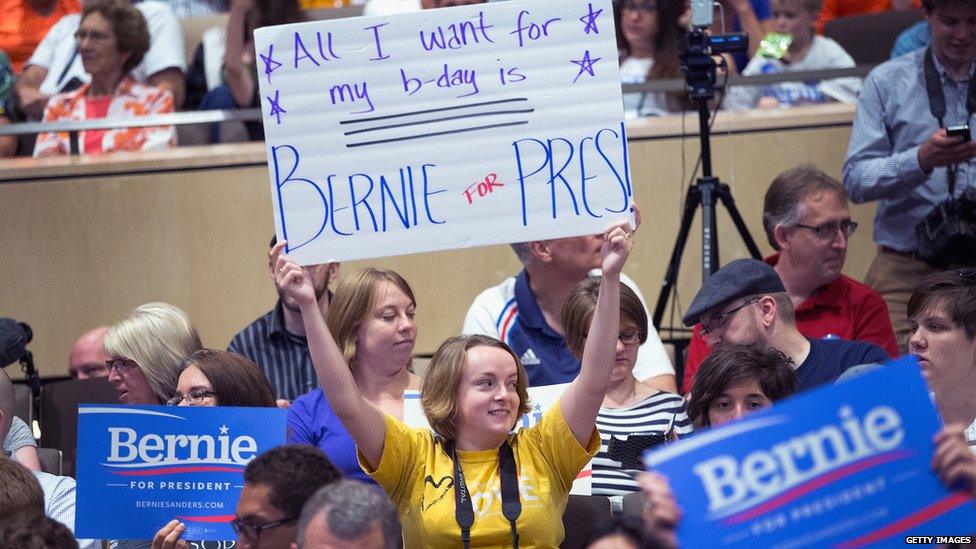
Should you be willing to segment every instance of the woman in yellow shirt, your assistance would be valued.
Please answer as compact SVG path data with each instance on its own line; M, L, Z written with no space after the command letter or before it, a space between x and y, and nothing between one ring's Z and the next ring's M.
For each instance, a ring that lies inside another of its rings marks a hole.
M370 404L359 391L339 349L332 338L317 307L312 286L300 267L281 254L284 243L279 243L270 253L280 288L300 305L311 355L320 383L333 407L356 442L361 466L382 486L398 508L407 547L463 546L468 547L557 547L564 537L561 518L573 479L599 448L600 439L594 423L609 381L619 330L619 275L632 247L632 233L624 222L608 228L604 235L601 291L583 354L581 373L538 424L510 433L529 409L526 374L515 354L504 343L484 336L451 337L435 353L422 386L422 407L435 433L409 427Z

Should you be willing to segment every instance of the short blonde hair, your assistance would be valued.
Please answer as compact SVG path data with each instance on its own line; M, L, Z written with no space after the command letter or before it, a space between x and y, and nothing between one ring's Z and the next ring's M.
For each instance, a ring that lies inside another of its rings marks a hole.
M330 303L327 323L332 336L339 347L350 369L354 370L358 368L357 348L358 332L360 327L370 316L377 305L379 298L377 291L382 282L389 282L402 291L416 307L416 301L411 288L404 278L393 270L370 267L348 276L342 278L338 285Z
M136 307L127 317L111 327L105 337L104 350L107 356L129 358L138 364L153 391L161 401L165 401L174 395L184 359L203 347L198 333L185 312L176 306L160 302L153 302Z
M527 376L523 366L515 352L506 344L494 338L478 334L448 338L438 349L432 358L422 383L421 403L425 415L432 429L446 440L455 440L457 436L458 394L463 369L466 363L466 352L474 347L483 346L502 349L511 355L517 367L516 391L519 398L519 407L515 423L530 410L527 389L528 385Z

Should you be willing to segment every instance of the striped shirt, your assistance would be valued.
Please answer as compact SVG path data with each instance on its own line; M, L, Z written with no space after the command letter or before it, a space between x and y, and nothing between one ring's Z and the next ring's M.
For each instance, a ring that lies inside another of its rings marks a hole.
M678 395L666 392L658 392L635 404L619 408L601 407L595 422L601 437L601 448L592 461L592 494L608 496L618 505L623 496L640 489L633 477L641 470L621 468L621 462L611 459L608 454L608 447L612 435L618 439L625 439L632 434L664 433L673 419L674 423L674 430L679 436L692 433L692 424L687 415L684 399Z
M290 401L319 387L308 349L307 339L303 336L292 334L285 329L282 317L282 306L279 300L275 308L252 323L234 337L228 346L228 350L246 357L258 364L274 389L276 398Z
M880 245L902 252L917 251L916 227L937 205L948 198L946 168L936 168L928 175L921 169L918 159L919 146L940 127L930 111L924 76L924 56L928 50L924 49L883 63L870 73L862 86L843 172L844 183L854 204L878 200L874 223L874 240ZM941 78L947 107L944 122L946 126L969 123L972 127L966 106L970 76L962 81L953 80L936 58L935 66ZM956 196L976 185L973 162L959 163L956 178Z

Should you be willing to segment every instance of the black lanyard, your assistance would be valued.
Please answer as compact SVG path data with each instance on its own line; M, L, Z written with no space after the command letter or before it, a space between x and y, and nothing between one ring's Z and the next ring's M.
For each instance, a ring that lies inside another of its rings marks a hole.
M931 113L937 119L940 128L945 127L944 119L946 114L947 107L941 78L935 66L933 54L930 45L926 50L924 56L924 71L925 84ZM966 104L967 115L966 124L976 110L976 76L972 76L969 82ZM956 166L947 166L947 178L949 198L954 198Z
M511 527L513 548L519 549L519 536L517 530L516 521L522 511L519 496L517 469L512 448L506 439L499 449L500 479L503 515L509 522ZM471 538L470 530L474 520L474 512L470 494L468 490L460 463L457 457L453 440L444 443L446 453L452 458L454 469L455 516L461 531L461 539L465 549L469 549Z

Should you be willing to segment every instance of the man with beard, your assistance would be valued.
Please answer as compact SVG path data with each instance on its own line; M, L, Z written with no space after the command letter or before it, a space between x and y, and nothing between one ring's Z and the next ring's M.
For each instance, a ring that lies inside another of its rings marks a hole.
M284 296L280 287L275 283L279 298L275 307L234 336L227 350L243 355L258 364L274 388L280 406L316 388L318 384L308 350L304 324L297 304ZM326 314L330 297L328 287L330 280L338 274L339 262L303 267L313 282L321 313ZM269 261L269 272L274 283L274 267ZM277 241L273 236L270 243L273 248Z
M778 273L795 308L796 327L800 333L809 338L836 338L869 342L879 345L892 357L899 354L885 302L878 293L867 286L842 274L849 240L859 225L851 219L847 192L841 184L813 165L804 165L784 171L774 179L764 197L763 224L768 241L776 252L764 260ZM704 340L695 329L690 343L683 380L684 391L690 390L699 366L710 351Z
M684 324L690 327L701 321L700 334L712 348L721 343L742 344L762 344L776 349L791 358L796 374L796 391L800 392L835 380L849 368L857 365L887 361L889 357L883 349L871 343L833 339L811 339L801 334L797 327L793 301L775 270L769 264L753 259L738 259L729 263L710 276L696 295L683 319Z

